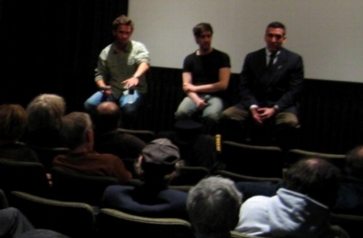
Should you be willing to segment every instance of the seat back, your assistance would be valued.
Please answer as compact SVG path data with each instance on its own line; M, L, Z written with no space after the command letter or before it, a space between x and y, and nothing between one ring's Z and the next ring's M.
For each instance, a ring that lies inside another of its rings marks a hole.
M215 175L219 175L223 177L228 178L235 182L267 182L278 183L282 182L282 178L264 177L249 176L235 173L229 171L223 170L219 170L215 172Z
M170 181L170 185L176 186L185 185L193 185L197 184L200 180L210 175L210 171L206 168L201 166L183 166L178 169L178 171L179 175Z
M190 223L186 221L181 219L169 218L152 218L132 215L114 209L102 208L100 212L97 217L97 227L99 231L100 237L106 237L111 238L115 237L120 237L124 234L128 234L129 237L138 238L150 237L167 238L173 237L174 238L192 238L194 237Z
M27 193L16 191L12 191L11 196L12 206L17 207L29 220L33 224L35 228L42 229L48 229L53 230L73 238L90 237L95 237L95 217L91 206L84 203L68 202L64 202L32 195Z
M301 159L308 157L317 157L322 158L327 160L339 168L342 169L344 168L346 160L346 155L344 154L336 154L322 153L304 150L298 149L292 149L287 152L286 159L285 158L286 162L285 161L286 167L292 166L291 165Z
M363 226L363 216L344 214L334 214L334 212L331 216L331 223L332 225L336 225L340 227L349 234L350 238L356 238L361 237L362 233L361 232L361 226Z
M282 150L278 147L272 146L262 146L248 145L231 141L222 141L222 147L221 156L222 160L225 165L225 170L235 173L240 174L251 176L262 177L271 177L282 178L283 164L283 154Z
M64 147L43 147L31 145L30 148L32 148L38 155L39 160L44 166L47 172L48 171L49 171L52 166L53 159L58 155L63 154L65 154L69 152L69 149Z
M147 130L136 130L130 129L118 128L118 131L125 133L131 134L139 138L145 142L146 143L147 143L155 139L156 137L155 133L153 131Z
M98 206L104 191L106 187L110 185L114 185L118 184L118 180L116 178L103 176L97 176L85 175L70 169L65 168L61 167L53 167L50 171L52 176L52 180L53 184L52 189L52 193L55 199L66 201L82 202L97 206Z
M0 189L0 209L6 208L10 206L9 205L8 200L6 195L2 189Z
M42 164L35 162L23 162L0 159L0 190L1 188L8 197L11 191L15 190L27 192L33 194L46 196L49 191L49 184L44 166Z

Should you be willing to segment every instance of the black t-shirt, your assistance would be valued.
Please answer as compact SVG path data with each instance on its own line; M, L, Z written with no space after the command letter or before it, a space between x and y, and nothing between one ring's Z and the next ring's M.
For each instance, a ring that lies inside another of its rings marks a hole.
M219 78L219 68L231 68L230 59L227 54L216 49L213 49L209 54L203 55L197 55L195 52L187 56L184 61L183 68L183 72L190 72L192 75L192 81L194 85L200 85L213 83L218 82ZM220 91L212 94L215 95L220 95Z

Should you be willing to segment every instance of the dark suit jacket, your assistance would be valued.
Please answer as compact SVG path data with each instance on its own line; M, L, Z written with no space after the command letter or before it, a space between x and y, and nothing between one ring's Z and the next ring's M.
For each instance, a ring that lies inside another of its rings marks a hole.
M246 56L240 77L240 96L241 100L238 106L244 109L248 110L251 105L255 104L261 107L271 107L278 104L279 111L287 111L296 112L296 108L299 97L302 90L304 76L302 56L282 48L278 56L277 61L273 66L271 70L267 70L266 65L266 49L264 48L257 51L250 53Z

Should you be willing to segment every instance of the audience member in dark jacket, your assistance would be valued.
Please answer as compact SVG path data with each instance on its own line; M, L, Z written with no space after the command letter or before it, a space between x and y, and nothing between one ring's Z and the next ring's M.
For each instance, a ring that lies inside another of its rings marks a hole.
M126 167L131 171L133 170L133 165L136 160L140 155L142 150L146 145L146 143L137 137L133 135L120 131L119 128L121 118L120 109L118 105L113 102L108 101L102 103L97 106L95 114L93 116L93 120L95 127L95 141L94 148L96 152L103 153L110 153L115 155L122 159L125 163Z
M187 219L186 206L187 193L181 191L168 188L168 175L175 173L175 167L179 160L179 149L167 139L157 139L152 141L142 150L142 154L139 158L136 166L138 173L142 174L144 182L139 186L129 186L117 185L106 187L102 201L102 207L117 209L124 212L137 215L152 217L170 217Z
M23 135L25 131L27 124L27 114L25 110L21 105L15 104L4 104L0 106L0 159L8 159L14 161L35 162L39 162L37 154L31 149L23 143L19 142L19 140Z
M360 145L350 151L347 155L346 162L345 171L342 182L339 192L339 196L336 204L333 209L333 212L359 215L363 216L363 146Z

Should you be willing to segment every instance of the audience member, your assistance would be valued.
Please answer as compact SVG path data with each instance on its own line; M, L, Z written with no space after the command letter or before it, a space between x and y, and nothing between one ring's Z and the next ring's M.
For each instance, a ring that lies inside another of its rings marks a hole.
M3 159L9 159L15 161L39 162L37 154L23 143L18 142L25 132L27 124L27 114L24 108L17 104L4 104L0 106L0 157Z
M39 229L35 229L28 219L16 208L12 207L8 207L0 210L0 237L19 238L28 238L32 237L49 238L68 238L60 233L55 232L51 230ZM38 236L33 236L36 234Z
M199 23L193 28L193 32L196 43L199 45L199 49L186 57L183 66L183 91L185 92L186 96L180 104L175 114L176 119L188 119L200 112L201 113L209 133L214 134L216 133L216 127L220 117L220 115L225 105L223 92L227 89L230 77L230 59L227 54L211 47L213 32L212 26L208 23Z
M102 207L117 209L131 214L152 217L169 217L187 219L186 206L187 193L185 192L168 188L168 182L171 176L175 176L176 165L180 160L179 149L166 138L151 141L142 151L142 155L138 158L137 170L143 177L144 183L139 186L132 186L114 185L106 188L102 201Z
M345 173L343 174L343 178L339 193L338 199L336 204L333 209L333 212L338 213L352 214L359 215L363 216L363 146L360 145L348 152L346 160Z
M240 207L241 203L242 195L236 188L233 182L228 179L220 177L210 177L200 181L197 185L192 188L189 192L187 200L187 209L190 221L196 233L196 238L230 238L230 231L234 229L238 221Z
M109 102L103 102L97 106L95 116L94 114L93 120L95 127L95 143L94 147L96 152L103 153L110 153L119 157L124 160L122 161L129 160L132 167L127 169L133 170L133 165L135 161L139 156L146 143L137 137L133 135L126 133L122 132L118 130L119 126L119 122L121 119L120 109L116 103L107 101Z
M298 102L304 80L303 61L301 56L282 47L286 39L286 30L284 25L279 22L272 22L266 27L264 39L266 43L266 47L254 52L250 53L246 56L240 77L240 102L222 112L221 117L224 129L227 130L224 137L230 137L234 140L241 140L234 135L242 135L246 136L246 130L251 127L246 125L246 121L252 121L254 125L258 126L267 125L272 125L276 132L275 134L278 145L284 148L293 146L291 144L294 138L289 136L299 124L298 119ZM256 137L253 130L250 137ZM241 129L241 133L236 133L236 129ZM266 127L261 128L266 130Z
M177 120L174 125L174 130L170 131L166 131L160 132L157 135L158 138L168 138L179 148L180 154L181 159L185 161L185 166L202 166L207 168L213 170L217 164L217 155L216 148L215 137L208 134L203 134L203 124L199 122L189 119L183 120Z
M244 202L241 207L239 222L236 228L237 231L256 236L281 237L307 237L312 238L316 237L323 238L348 237L345 231L336 227L333 228L329 223L330 217L330 210L336 202L341 179L341 175L339 169L325 160L317 158L309 158L296 162L286 173L284 180L284 188L280 188L275 196L271 197L259 196L252 197Z
M342 168L344 171L342 178L341 184L339 188L338 196L336 204L332 208L332 212L336 213L340 213L356 215L363 215L363 146L357 146L357 147L348 152L347 156L345 169ZM280 188L284 186L283 183L275 183L265 181L267 182L237 182L236 185L239 191L243 193L245 199L258 195L261 195L270 197L276 195L276 191Z
M81 112L72 112L63 117L63 125L62 130L67 146L70 150L68 154L56 156L53 161L53 166L59 166L71 169L87 174L92 175L109 176L117 178L120 182L124 182L132 177L131 173L125 169L125 167L121 159L114 155L110 154L102 154L98 153L93 150L94 144L94 135L92 122L89 114Z
M24 140L28 144L32 146L49 147L60 147L64 146L64 142L61 136L61 119L65 112L65 101L61 96L53 94L41 94L33 99L28 105L26 109L28 116L28 123L27 132Z
M123 15L116 18L112 24L112 33L114 37L114 42L103 49L99 55L97 67L95 70L95 81L99 90L83 103L86 110L93 113L97 105L103 101L114 101L118 103L121 109L123 118L123 127L132 127L137 111L145 99L147 88L145 74L149 68L149 53L144 44L130 39L134 29L134 22L128 17Z

